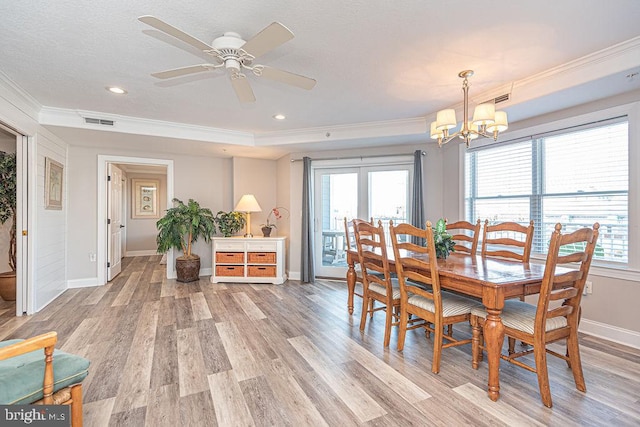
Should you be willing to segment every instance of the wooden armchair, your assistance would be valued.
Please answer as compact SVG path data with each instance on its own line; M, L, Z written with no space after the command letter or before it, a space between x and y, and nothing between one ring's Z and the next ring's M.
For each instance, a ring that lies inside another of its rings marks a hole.
M537 306L516 300L506 300L501 316L506 335L510 338L520 340L533 346L533 349L515 353L510 347L508 355L501 355L502 359L528 370L537 374L539 388L543 404L548 407L552 407L552 402L549 383L546 355L548 353L566 360L572 370L576 388L583 392L587 392L581 364L578 339L578 327L582 294L589 270L598 236L599 223L595 223L592 229L584 228L569 234L561 234L561 225L557 224L551 237L539 299ZM471 321L473 330L473 352L472 367L477 369L482 341L482 330L487 314L483 308L472 309ZM567 354L563 355L546 348L547 344L561 340L567 340ZM535 368L515 359L534 352ZM570 264L571 271L556 272L556 267ZM577 264L578 269L571 268Z
M454 250L457 252L461 252L476 255L479 240L481 225L480 219L478 219L475 225L466 221L457 221L446 225L447 232L452 235L452 239L455 243Z
M82 382L88 374L89 361L81 357L60 351L54 351L54 347L57 341L57 332L50 332L25 340L11 340L0 342L0 404L7 405L41 404L48 405L71 405L71 426L76 427L82 427Z
M458 340L453 337L451 327L445 335L443 330L445 325L469 321L472 308L477 307L483 307L479 302L460 296L441 291L433 234L431 223L427 221L425 230L413 226L409 224L390 225L390 231L398 280L400 287L400 322L398 340L398 350L402 352L407 330L423 327L430 333L434 333L434 346L432 364L432 373L439 373L442 349L471 343L470 339ZM412 243L412 237L424 238L427 246L420 246ZM428 275L416 272L429 270ZM422 324L415 321L419 319L423 319ZM449 341L443 345L443 339Z

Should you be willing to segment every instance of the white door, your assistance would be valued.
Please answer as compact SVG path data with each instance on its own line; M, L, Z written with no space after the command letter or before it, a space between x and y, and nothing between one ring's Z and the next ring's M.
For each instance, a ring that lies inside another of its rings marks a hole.
M122 233L123 223L122 208L123 174L121 169L112 164L108 164L107 191L107 210L108 214L107 225L107 252L108 256L107 263L107 280L110 281L121 272L122 246Z

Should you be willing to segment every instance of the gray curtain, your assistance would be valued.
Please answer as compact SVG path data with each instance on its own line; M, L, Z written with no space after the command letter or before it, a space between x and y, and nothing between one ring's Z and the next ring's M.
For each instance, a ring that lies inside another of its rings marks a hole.
M313 248L312 205L311 197L312 193L311 184L311 159L308 157L303 157L303 184L302 207L302 231L301 235L302 239L301 246L301 281L309 283L314 281L315 277L314 270L314 263Z
M411 224L419 228L424 228L426 223L424 208L423 187L423 177L422 164L423 150L416 150L414 153L414 176L412 194L412 201L413 201L410 220ZM412 238L413 243L423 246L425 242L423 238Z

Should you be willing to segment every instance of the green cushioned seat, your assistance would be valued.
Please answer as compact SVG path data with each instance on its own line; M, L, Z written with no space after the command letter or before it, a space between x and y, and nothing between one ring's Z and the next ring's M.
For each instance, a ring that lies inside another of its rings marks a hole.
M45 363L44 358L44 350L40 349L29 353L0 361L0 404L30 404L43 398L43 383ZM59 390L71 385L79 383L88 375L89 360L84 358L61 351L55 350L53 356L54 384L54 393ZM17 339L0 342L0 348L23 341Z

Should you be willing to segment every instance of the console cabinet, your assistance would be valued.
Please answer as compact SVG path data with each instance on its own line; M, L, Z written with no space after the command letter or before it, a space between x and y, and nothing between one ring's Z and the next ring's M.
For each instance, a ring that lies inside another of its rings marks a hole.
M228 283L264 283L281 284L285 282L287 278L284 268L285 237L255 237L251 238L237 237L212 237L213 253L211 283L223 282Z

